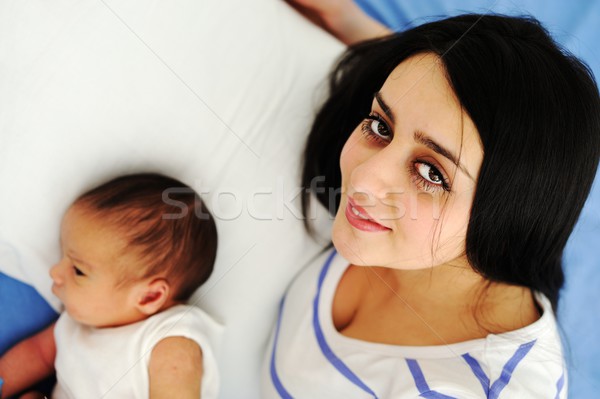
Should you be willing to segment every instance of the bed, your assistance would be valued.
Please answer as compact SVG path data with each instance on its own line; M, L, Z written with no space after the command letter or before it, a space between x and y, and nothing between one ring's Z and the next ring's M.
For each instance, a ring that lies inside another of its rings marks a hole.
M280 298L294 275L327 244L327 236L317 240L307 236L300 218L298 189L301 150L313 115L325 92L324 79L343 46L295 13L281 0L176 1L138 0L66 0L52 3L40 0L0 1L0 214L0 354L22 337L32 334L56 318L61 306L50 292L49 266L59 258L58 232L61 215L75 196L111 176L140 171L154 171L172 175L195 188L214 212L221 240L214 274L192 299L226 327L217 356L222 376L221 398L258 398L258 376L264 350ZM600 262L594 251L600 242L600 188L597 183L565 254L567 280L559 310L570 373L570 392L573 397L592 397L600 386L600 347L596 338L600 329ZM582 2L564 7L557 3L490 1L462 1L450 7L443 2L360 0L359 4L374 17L397 30L429 18L462 11L523 13L528 11L546 23L558 40L585 59L600 76L600 51L596 42L600 34L600 2ZM321 231L328 232L331 221L324 210L316 209Z

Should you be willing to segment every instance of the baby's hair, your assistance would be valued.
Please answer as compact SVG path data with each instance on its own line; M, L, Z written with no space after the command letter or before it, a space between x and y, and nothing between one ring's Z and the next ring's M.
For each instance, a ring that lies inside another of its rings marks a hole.
M217 232L214 220L198 195L194 190L177 180L154 173L144 173L121 176L105 183L81 195L74 204L124 233L127 240L126 250L134 251L145 265L142 271L125 270L123 283L132 279L132 272L137 280L158 275L166 279L172 288L171 298L176 301L186 301L209 277L212 272L217 250Z

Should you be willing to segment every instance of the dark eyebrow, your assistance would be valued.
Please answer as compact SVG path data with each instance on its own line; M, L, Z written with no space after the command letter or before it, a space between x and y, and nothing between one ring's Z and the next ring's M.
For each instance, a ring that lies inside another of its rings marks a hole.
M380 92L376 92L374 96L375 99L386 115L390 120L394 125L395 123L395 119L390 107L386 104L381 95Z
M467 175L471 180L475 180L473 178L463 165L459 163L458 159L448 150L437 143L422 131L415 131L413 137L415 141L427 147L448 159ZM386 104L379 91L373 96L383 111L393 124L395 124L395 120L394 115L390 107Z

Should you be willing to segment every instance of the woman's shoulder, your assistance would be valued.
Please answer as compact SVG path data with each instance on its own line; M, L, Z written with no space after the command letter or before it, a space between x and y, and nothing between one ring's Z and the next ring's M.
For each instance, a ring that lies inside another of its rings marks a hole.
M539 318L531 323L517 329L496 334L491 334L487 337L488 347L493 348L501 348L506 346L510 347L516 344L523 345L533 342L551 346L561 353L561 342L556 318L550 302L542 293L534 292L533 297L540 312Z
M567 375L560 337L552 309L548 300L540 294L534 294L543 310L542 316L532 324L514 331L498 334L490 334L486 338L441 346L397 348L402 355L401 361L406 363L417 386L424 381L428 383L430 389L455 397L465 398L490 397L507 397L530 398L548 397L565 398L567 393Z
M524 327L511 331L499 334L491 334L486 338L485 357L490 365L501 362L508 352L515 359L527 359L527 364L534 366L543 364L546 368L550 363L562 369L564 365L564 358L562 344L557 322L550 302L543 294L536 292L534 297L542 312L538 320Z
M507 397L539 397L543 396L562 397L566 395L567 375L562 345L557 322L549 300L542 293L534 293L535 299L542 311L541 317L533 323L519 329L499 334L492 334L485 338L485 344L480 353L471 354L467 353L462 356L474 372L478 370L485 370L485 375L489 377L490 390L504 385L504 393Z

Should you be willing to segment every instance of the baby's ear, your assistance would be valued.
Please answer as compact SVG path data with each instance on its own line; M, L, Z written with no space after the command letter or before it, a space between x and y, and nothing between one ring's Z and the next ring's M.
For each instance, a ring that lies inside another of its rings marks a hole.
M144 284L138 292L136 296L136 306L140 312L147 315L151 315L160 311L169 298L170 292L170 285L164 278L157 278L147 283Z

